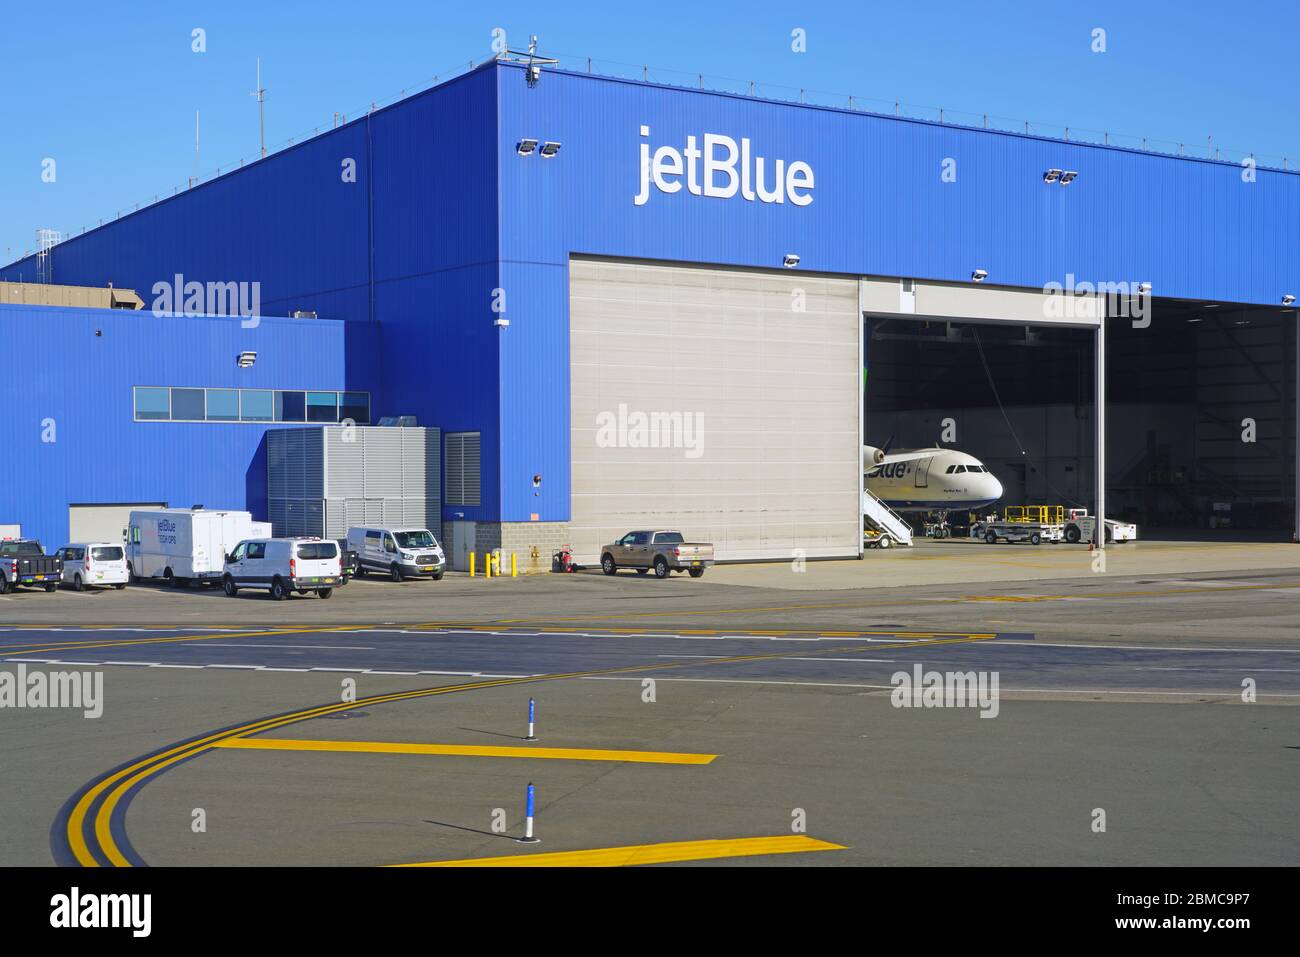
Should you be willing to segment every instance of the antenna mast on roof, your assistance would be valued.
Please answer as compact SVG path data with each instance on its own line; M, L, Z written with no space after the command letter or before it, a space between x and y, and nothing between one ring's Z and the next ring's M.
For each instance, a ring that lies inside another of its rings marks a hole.
M257 88L249 94L255 96L259 105L259 114L261 141L261 156L264 158L267 154L265 142L264 103L266 90L262 87L262 83L260 77L260 56L257 60Z
M526 52L511 50L507 50L498 59L525 64L525 74L527 83L530 88L536 86L540 79L542 65L556 65L559 61L554 58L544 57L537 55L538 39L537 35L532 35Z

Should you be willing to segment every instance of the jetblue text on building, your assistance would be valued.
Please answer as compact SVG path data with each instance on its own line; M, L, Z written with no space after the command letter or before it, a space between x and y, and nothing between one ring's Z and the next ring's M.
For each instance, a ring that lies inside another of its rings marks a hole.
M754 155L749 138L741 138L739 146L734 138L720 134L704 133L702 150L694 135L687 136L684 150L663 144L652 152L650 142L642 142L640 148L640 189L633 202L639 207L649 201L651 182L659 192L671 194L679 192L684 186L691 195L728 199L739 193L744 200L782 204L788 199L795 206L807 206L813 202L814 172L807 162L778 159L770 164L772 171L769 178L769 159L760 155ZM650 126L640 125L640 136L647 139L650 134Z

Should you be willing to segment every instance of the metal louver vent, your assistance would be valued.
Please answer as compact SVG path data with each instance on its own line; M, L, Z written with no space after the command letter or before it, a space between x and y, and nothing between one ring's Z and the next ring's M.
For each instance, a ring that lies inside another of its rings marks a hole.
M476 432L450 433L444 436L446 488L446 504L476 506L480 504L480 433Z

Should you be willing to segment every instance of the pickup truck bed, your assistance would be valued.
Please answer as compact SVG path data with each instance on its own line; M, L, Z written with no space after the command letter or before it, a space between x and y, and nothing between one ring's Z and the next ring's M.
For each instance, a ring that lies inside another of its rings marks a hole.
M701 577L707 567L714 563L714 549L712 543L686 542L679 531L636 531L603 548L601 554L602 569L606 575L614 575L622 567L633 568L641 575L653 570L658 578L666 578L673 572L688 572L692 578Z
M9 592L21 585L42 585L46 591L54 591L62 579L63 565L62 559L57 556L46 555L39 542L29 541L8 541L0 543L0 593Z

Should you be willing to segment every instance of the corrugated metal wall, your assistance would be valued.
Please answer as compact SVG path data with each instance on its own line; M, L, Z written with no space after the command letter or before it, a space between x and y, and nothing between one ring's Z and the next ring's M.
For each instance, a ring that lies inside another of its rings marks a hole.
M5 398L6 415L0 416L0 447L10 479L0 486L0 521L22 522L25 533L42 538L46 547L58 547L67 539L69 503L168 502L171 506L249 509L257 519L267 519L265 435L278 427L259 423L134 421L133 386L344 389L346 352L374 363L374 327L345 330L345 323L265 319L255 328L243 328L236 318L157 318L146 312L0 305L0 340L6 343L6 364L14 386ZM252 368L239 369L234 358L247 349L259 354Z
M349 527L370 524L392 527L424 527L441 536L440 432L436 428L332 427L283 428L268 435L267 461L270 514L275 535L311 535L343 539Z
M567 518L570 455L566 406L548 396L567 396L568 264L570 253L776 268L787 252L800 255L799 270L967 282L973 269L986 269L992 283L1040 289L1048 282L1152 282L1157 296L1276 303L1300 281L1300 175L1260 169L1255 183L1242 182L1241 167L1137 152L631 82L549 71L530 89L517 67L500 67L501 272L504 286L524 303L502 342L502 518L521 521L535 508L528 480L534 472L561 480L542 483L543 518ZM642 143L683 149L690 135L701 145L705 132L750 139L752 154L811 165L816 184L807 207L651 190L647 203L638 206ZM519 157L514 146L524 136L563 143L555 158ZM1067 187L1043 184L1042 173L1052 167L1080 172ZM943 178L946 160L956 180Z
M227 175L59 244L52 253L57 282L133 287L151 306L153 285L181 273L187 281L260 281L263 314L282 315L293 309L315 310L323 318L348 319L347 339L359 338L363 348L348 361L346 387L372 393L372 417L414 413L422 424L484 433L484 496L480 507L457 510L482 519L497 516L499 388L494 293L501 285L498 266L496 71L490 67L465 75ZM372 336L353 327L373 317L382 322L382 359L368 351ZM0 269L0 279L35 278L35 262L28 260ZM343 179L343 163L355 160L356 182Z
M1248 184L1237 166L551 71L529 89L519 68L502 64L481 69L64 243L53 254L55 282L131 286L150 302L154 283L174 279L261 282L264 314L314 308L322 317L380 321L382 352L352 351L350 321L344 387L372 391L374 415L416 413L424 424L483 433L483 504L453 510L467 520L563 521L569 518L568 260L571 253L770 268L794 251L808 271L965 281L975 267L987 269L992 283L1040 288L1048 281L1150 281L1159 296L1276 304L1300 276L1300 175L1264 170ZM641 144L682 146L707 132L749 139L754 155L811 165L816 183L808 206L657 192L638 207ZM554 158L517 156L514 145L525 136L564 144ZM1069 187L1042 184L1042 172L1050 166L1080 171ZM31 260L0 269L4 279L33 278ZM504 305L510 327L495 328L493 305ZM357 160L357 182L343 180L342 163ZM189 361L156 344L158 362ZM72 352L61 375L86 371Z

